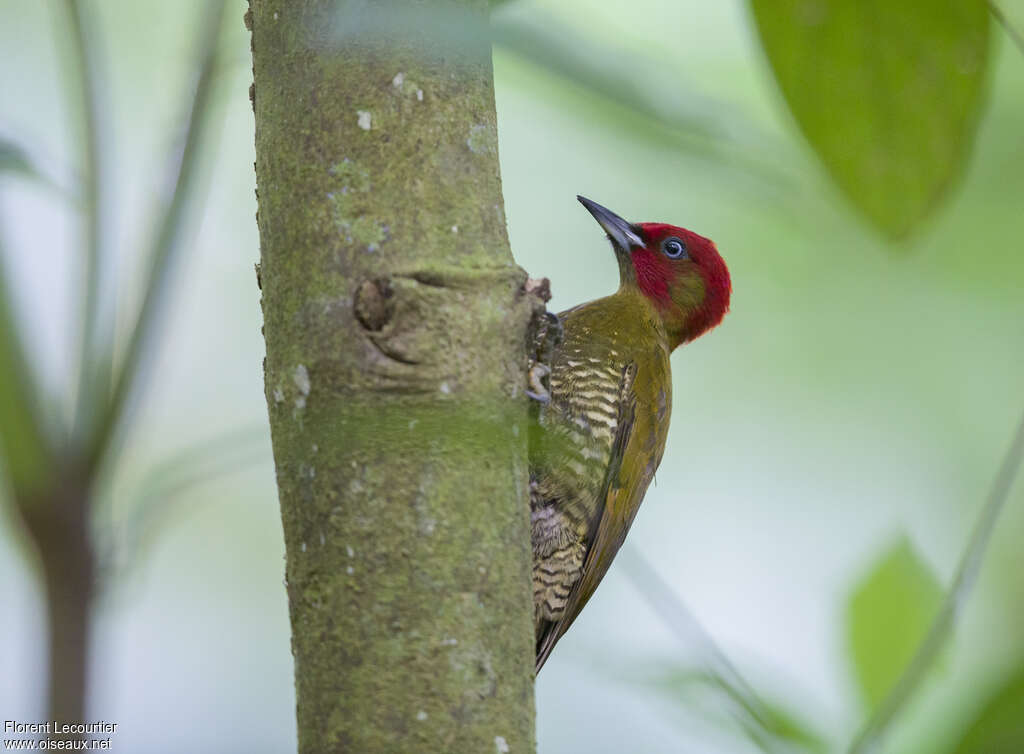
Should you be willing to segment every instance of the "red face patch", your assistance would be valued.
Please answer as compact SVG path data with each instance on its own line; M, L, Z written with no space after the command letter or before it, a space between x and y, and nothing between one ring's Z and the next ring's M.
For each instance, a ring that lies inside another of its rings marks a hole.
M666 319L666 325L678 324L680 342L691 340L720 323L728 309L731 295L731 281L727 266L711 240L683 228L661 223L641 223L636 226L641 230L647 245L644 249L634 249L631 255L638 286L642 292L656 303ZM695 310L686 311L681 310L672 294L673 286L680 285L683 277L699 274L704 284L704 299ZM671 239L679 239L685 249L675 259L669 255L679 251L678 247L671 243Z
M669 293L669 280L675 276L666 259L659 253L648 248L632 250L631 256L636 276L638 286L644 294L663 306L671 305L671 299Z

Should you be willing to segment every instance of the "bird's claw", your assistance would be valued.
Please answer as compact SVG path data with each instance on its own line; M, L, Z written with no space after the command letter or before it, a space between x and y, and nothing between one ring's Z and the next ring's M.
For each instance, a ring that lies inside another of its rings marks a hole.
M528 383L529 387L525 392L528 397L543 404L549 403L551 398L550 390L544 384L543 380L550 374L551 370L549 366L540 362L536 362L530 368L528 374Z

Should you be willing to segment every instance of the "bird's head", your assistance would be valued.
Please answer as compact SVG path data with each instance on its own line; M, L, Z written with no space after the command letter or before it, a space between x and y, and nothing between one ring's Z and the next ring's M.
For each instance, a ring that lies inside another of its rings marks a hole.
M578 200L587 208L608 235L619 262L621 287L639 291L651 301L660 315L673 348L694 339L720 323L729 307L731 284L728 268L711 240L683 228L661 223L630 223L604 207L579 195Z

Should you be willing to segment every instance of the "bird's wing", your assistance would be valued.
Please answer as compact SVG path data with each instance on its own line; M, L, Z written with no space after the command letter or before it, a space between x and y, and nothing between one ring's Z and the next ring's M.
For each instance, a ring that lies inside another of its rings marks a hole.
M586 540L587 548L581 576L571 590L562 619L548 623L537 638L536 657L536 673L540 670L556 643L571 625L603 578L625 537L646 487L635 480L635 474L629 474L627 479L620 478L623 459L629 454L640 455L641 451L634 430L636 415L636 398L633 388L637 370L635 363L629 363L623 370L618 401L619 413L609 461L597 499L601 514L595 516Z

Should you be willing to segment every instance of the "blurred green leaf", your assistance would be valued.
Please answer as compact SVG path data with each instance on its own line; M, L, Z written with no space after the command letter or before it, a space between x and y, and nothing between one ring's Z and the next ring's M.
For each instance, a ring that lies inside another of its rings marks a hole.
M1024 667L1020 667L995 693L990 696L966 730L956 747L952 751L956 754L1017 754L1024 751Z
M985 0L908 0L890 3L831 0L749 0L762 43L785 100L802 131L846 197L880 230L891 237L905 236L933 210L955 177L962 171L982 104L986 66L990 56L989 12Z
M0 365L0 429L0 472L6 475L15 494L21 502L26 502L45 484L49 460L49 445L40 416L36 381L29 364L8 293L8 286L0 268Z
M0 233L0 474L6 476L12 492L21 504L28 503L46 483L50 459L50 442L40 407L41 402L38 392L38 380L31 367L16 315L3 263L6 253Z
M847 620L848 641L855 672L864 700L870 709L876 708L899 678L924 637L942 602L943 590L931 570L913 549L908 539L903 537L881 557L873 568L855 588L849 600Z

